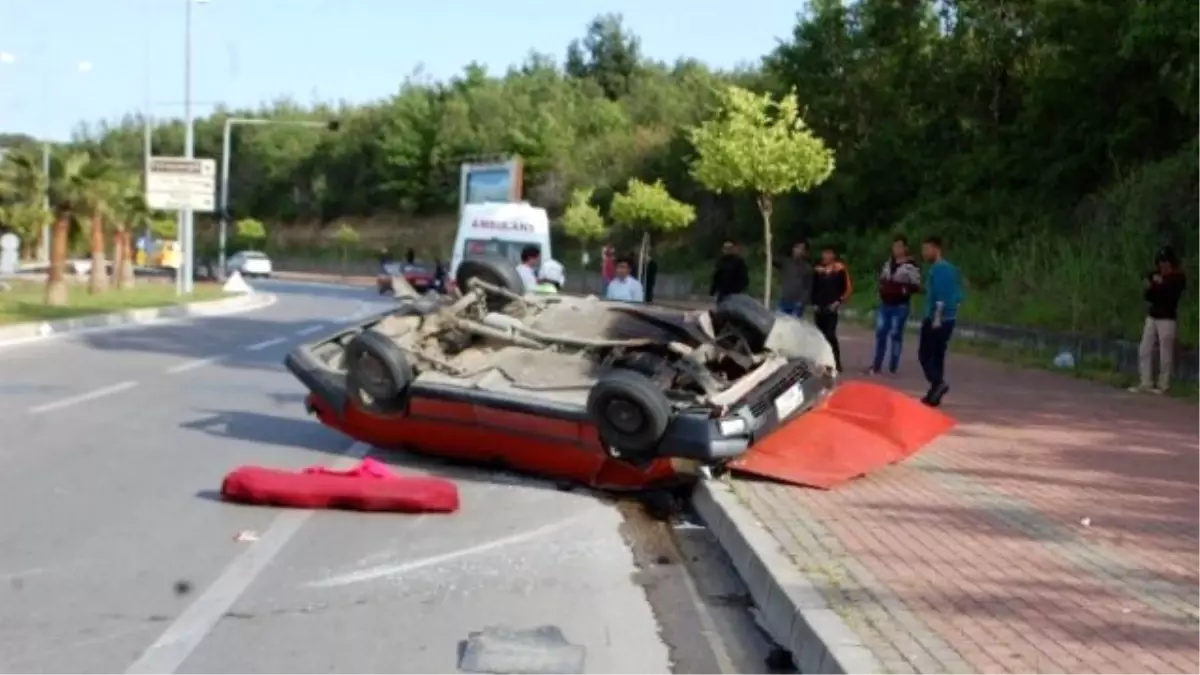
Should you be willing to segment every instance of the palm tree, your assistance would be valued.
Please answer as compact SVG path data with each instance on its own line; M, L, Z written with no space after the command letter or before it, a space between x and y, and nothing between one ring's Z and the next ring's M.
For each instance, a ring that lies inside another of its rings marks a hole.
M52 171L50 183L50 200L54 219L51 232L50 263L45 302L53 306L67 305L69 294L65 274L70 226L77 212L85 211L87 202L88 182L86 172L90 157L87 153L75 152L57 162L58 170Z
M46 186L46 178L37 159L29 152L9 151L0 162L0 220L13 228L21 239L23 252L33 250L41 236L43 228L50 218L43 204Z
M114 237L113 270L114 284L118 290L131 287L135 284L133 250L131 243L132 233L149 225L151 217L139 179L133 175L124 177L117 185L117 198L114 202Z
M107 290L109 280L106 268L105 245L105 223L113 220L115 204L120 201L119 186L114 165L105 160L89 157L81 173L82 180L79 209L88 218L91 265L88 289L90 293L100 293Z

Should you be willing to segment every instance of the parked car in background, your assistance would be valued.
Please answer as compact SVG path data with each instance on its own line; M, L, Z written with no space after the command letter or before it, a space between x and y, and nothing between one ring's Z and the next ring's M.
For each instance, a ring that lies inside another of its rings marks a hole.
M258 251L242 251L229 258L226 264L226 275L230 274L235 271L239 272L243 277L252 278L269 278L273 271L272 262L266 254Z
M439 293L443 292L443 284L437 272L438 265L425 263L386 263L382 268L377 278L377 289L380 294L388 294L397 295L394 279L401 278L418 293L423 294L431 291Z

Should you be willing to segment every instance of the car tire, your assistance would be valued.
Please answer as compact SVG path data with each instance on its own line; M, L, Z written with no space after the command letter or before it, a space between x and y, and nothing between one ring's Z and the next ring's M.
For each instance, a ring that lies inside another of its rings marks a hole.
M519 295L524 294L524 284L513 263L506 258L490 257L467 258L459 264L455 274L455 281L464 294L469 291L469 281L474 278L478 278L482 281ZM511 301L501 296L488 296L489 311L499 311Z
M644 455L656 449L666 431L671 419L672 411L669 401L660 389L644 375L635 371L618 369L604 374L590 391L587 403L587 411L605 443L623 454Z
M757 352L762 350L775 324L776 318L775 314L754 298L745 294L735 294L724 299L711 313L715 330L718 334L727 328L733 327L745 338L751 350Z
M346 349L347 387L363 392L380 405L387 405L403 398L414 377L413 369L406 355L389 337L374 329L367 329L351 340Z

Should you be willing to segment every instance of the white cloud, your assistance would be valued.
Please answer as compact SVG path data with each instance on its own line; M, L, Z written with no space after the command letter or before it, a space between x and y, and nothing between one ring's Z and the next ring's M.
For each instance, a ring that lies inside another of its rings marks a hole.
M93 67L92 63L88 61L80 61L77 65L77 71L81 73L86 73L91 71Z
M0 63L9 64L15 63L16 57L13 53L9 52L0 52Z

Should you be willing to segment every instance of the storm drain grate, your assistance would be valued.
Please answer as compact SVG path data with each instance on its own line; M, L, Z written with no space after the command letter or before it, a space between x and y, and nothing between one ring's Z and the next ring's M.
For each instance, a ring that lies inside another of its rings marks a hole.
M533 629L517 630L501 627L488 627L481 631L470 633L467 640L460 644L459 669L465 672L502 674L523 674L536 675L560 673L564 675L583 673L586 651L585 647L568 642L560 629L555 626L542 626Z

